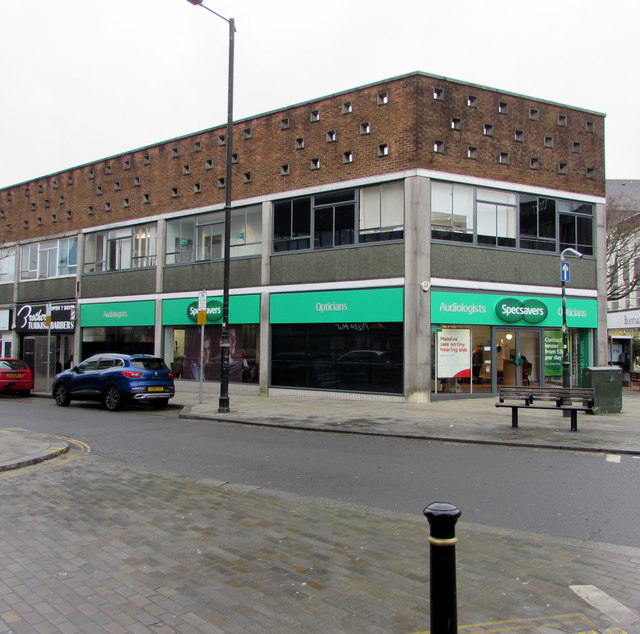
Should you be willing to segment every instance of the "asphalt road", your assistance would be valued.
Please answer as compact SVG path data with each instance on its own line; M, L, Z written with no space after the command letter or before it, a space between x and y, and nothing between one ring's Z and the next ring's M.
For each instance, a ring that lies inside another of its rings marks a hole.
M580 539L640 547L640 529L637 524L637 493L640 488L640 458L524 448L471 445L415 440L298 431L179 419L177 409L157 413L143 407L110 414L96 404L73 404L67 408L56 407L53 402L37 398L21 399L2 398L0 405L0 427L17 427L71 437L89 444L95 454L150 470L199 479L205 478L272 489L296 495L320 497L418 515L431 502L444 501L456 504L463 511L463 520L488 525Z

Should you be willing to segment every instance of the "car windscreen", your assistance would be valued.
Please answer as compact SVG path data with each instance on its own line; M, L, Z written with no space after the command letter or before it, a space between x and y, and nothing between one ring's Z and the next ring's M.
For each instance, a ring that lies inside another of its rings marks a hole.
M17 360L0 360L0 369L5 370L26 370L27 366L25 362Z
M143 359L132 359L132 363L133 367L140 369L149 370L168 370L167 366L162 359L156 358L147 358Z

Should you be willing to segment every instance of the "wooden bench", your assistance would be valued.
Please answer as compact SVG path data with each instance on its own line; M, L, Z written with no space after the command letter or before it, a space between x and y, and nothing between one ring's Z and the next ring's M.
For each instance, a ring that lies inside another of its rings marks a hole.
M499 391L499 402L494 405L498 407L510 407L512 411L512 428L518 428L518 409L545 409L569 411L571 418L571 431L577 431L577 415L579 411L594 413L594 388L535 387L522 386L500 386Z

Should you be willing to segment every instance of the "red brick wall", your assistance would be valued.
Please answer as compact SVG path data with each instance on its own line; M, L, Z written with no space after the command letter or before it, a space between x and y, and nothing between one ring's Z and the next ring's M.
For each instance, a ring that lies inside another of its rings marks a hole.
M541 186L585 194L604 195L604 119L600 115L421 74L413 74L240 121L234 125L234 151L239 160L233 167L233 201L407 169L424 168ZM227 130L224 126L152 146L0 190L0 240L4 242L47 235L146 216L223 203L226 191L217 184L225 175L226 147L218 142ZM468 146L477 147L478 159L466 158ZM509 165L498 164L499 152L509 153ZM539 121L529 120L529 108L539 109ZM528 167L531 157L541 160L538 171ZM498 102L508 103L508 114L498 114ZM516 128L524 133L524 143L513 141ZM468 107L465 102L470 95L477 97L477 107ZM567 175L558 174L558 162L567 163ZM434 141L443 141L443 152L433 152ZM485 123L493 126L493 136L482 134ZM553 137L553 148L544 148L544 136ZM460 119L460 130L450 129L453 117ZM344 152L353 152L353 163L344 163ZM434 88L443 89L441 101L433 98ZM389 155L379 156L379 146L387 145ZM361 134L361 124L369 123L370 134ZM566 115L567 126L558 125L558 115ZM296 150L296 140L303 138L305 148ZM345 114L344 103L351 102L353 111ZM319 160L320 169L310 169L312 160ZM594 170L595 178L586 178L587 167ZM380 94L387 93L388 103L380 103ZM327 142L329 131L335 132L335 141ZM283 165L288 165L289 175L280 175ZM573 142L580 143L580 153L574 153ZM289 127L282 130L281 120L288 119ZM594 132L586 132L587 121L593 125ZM320 119L312 121L311 112L317 111ZM213 161L213 169L207 169L206 161ZM201 192L193 191L197 183Z

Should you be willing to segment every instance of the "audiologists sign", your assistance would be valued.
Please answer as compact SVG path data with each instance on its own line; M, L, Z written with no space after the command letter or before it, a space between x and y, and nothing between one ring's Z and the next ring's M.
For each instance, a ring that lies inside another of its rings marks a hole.
M561 298L512 296L485 294L433 292L431 299L431 323L450 324L501 325L527 326L528 325L554 327L562 327L562 305ZM597 328L597 301L588 299L567 298L567 325L573 328Z

